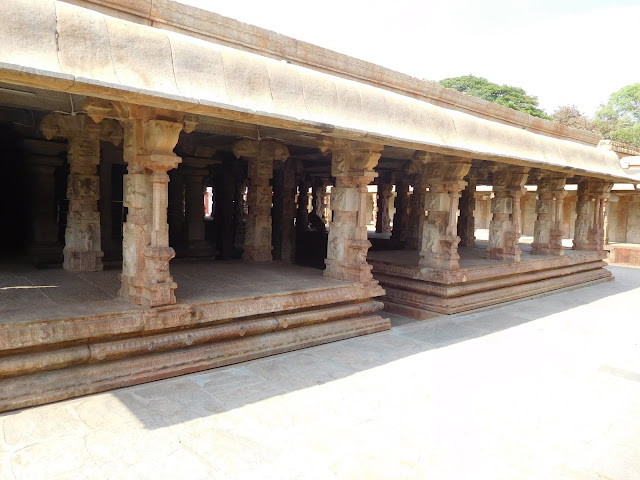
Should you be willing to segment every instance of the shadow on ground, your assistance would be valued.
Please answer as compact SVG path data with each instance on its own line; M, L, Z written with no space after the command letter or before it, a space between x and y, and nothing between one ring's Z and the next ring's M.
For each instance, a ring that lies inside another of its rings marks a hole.
M611 302L599 306L598 301L634 289L640 289L640 270L627 267L611 266L617 281L537 297L463 314L440 316L430 320L416 321L390 314L393 326L390 331L369 335L184 376L121 389L100 395L113 395L149 429L161 428L228 411L285 394L300 391L355 375L364 374L369 370L386 364L496 333L548 317L548 321L555 321L554 314L563 313L562 321L578 325L590 317L605 315L628 315L629 304L619 306L626 311L611 311ZM339 403L348 392L336 388L334 401ZM391 388L388 384L380 384L379 389Z

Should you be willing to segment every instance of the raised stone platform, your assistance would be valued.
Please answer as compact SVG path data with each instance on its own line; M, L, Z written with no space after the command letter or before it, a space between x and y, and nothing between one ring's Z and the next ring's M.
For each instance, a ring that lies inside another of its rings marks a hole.
M614 264L618 264L636 266L640 266L640 244L620 243L614 243L605 246L605 249L609 251L609 255L608 262Z
M418 252L411 250L379 251L369 253L368 262L373 265L373 274L387 293L382 297L386 310L421 319L429 318L433 312L451 314L500 303L568 287L613 280L611 273L605 269L607 252L565 250L565 256L530 255L531 245L519 245L523 252L520 264L508 261L489 260L485 259L485 245L479 241L477 248L459 248L460 270L456 271L437 270L418 266Z
M117 298L118 270L76 274L58 270L34 270L23 266L0 269L0 412L179 375L388 329L391 323L377 314L384 304L371 298L383 292L379 287L325 279L321 271L274 262L269 264L248 264L236 261L176 261L172 262L172 273L178 284L178 305L153 308L138 307Z

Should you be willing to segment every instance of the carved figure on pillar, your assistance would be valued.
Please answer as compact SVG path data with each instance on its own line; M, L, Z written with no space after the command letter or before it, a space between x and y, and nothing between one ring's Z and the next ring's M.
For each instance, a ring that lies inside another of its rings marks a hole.
M457 249L460 239L457 234L457 216L460 193L467 184L463 179L467 174L471 166L471 159L460 157L425 154L419 156L425 164L423 168L423 178L429 190L426 194L423 209L429 211L423 223L421 240L419 252L421 266L440 269L453 270L459 269L459 256Z
M613 184L604 180L592 178L583 178L578 182L577 202L576 206L577 214L573 244L573 250L591 250L600 251L604 250L605 238L605 216L606 206Z
M491 204L491 210L493 214L489 230L489 245L487 249L487 259L520 261L521 251L518 244L521 233L521 215L520 198L525 192L524 186L528 177L529 167L508 166L495 170L493 176L494 198Z
M551 254L560 256L564 254L562 243L562 204L564 197L564 188L566 181L566 176L556 174L541 177L538 184L536 208L537 218L534 225L534 241L532 245L531 254Z
M367 263L367 252L371 244L367 238L366 215L367 185L378 175L373 171L382 153L383 146L347 140L322 137L317 140L322 153L332 152L332 174L336 179L336 184L331 193L331 203L334 214L329 233L324 275L330 278L361 282L373 289L372 295L382 294L382 290L373 278L371 271L372 267Z
M316 181L313 190L313 210L316 215L326 224L326 220L327 198L327 188L329 184L329 180L326 178L321 178Z
M251 140L245 139L235 143L233 147L234 155L239 158L244 156L248 161L248 176L249 184L247 200L248 204L248 213L246 223L246 233L244 247L243 259L247 261L258 262L272 261L272 221L271 217L272 189L269 182L273 176L273 161L286 161L289 156L288 150L284 144L275 140L266 139L260 140Z
M377 210L376 233L388 233L392 231L391 226L390 209L390 205L393 194L393 186L390 175L383 178L380 178L378 182Z
M85 115L64 115L55 112L44 117L41 124L41 129L46 139L61 137L68 139L68 161L70 169L67 186L67 195L69 206L65 236L64 259L63 268L68 271L76 272L99 271L103 269L102 259L100 214L98 210L98 201L100 197L100 180L97 170L100 160L100 140L108 140L117 146L122 140L122 129L115 121L106 121L98 124Z
M196 119L184 113L116 102L92 99L84 106L90 117L97 121L107 118L117 119L124 129L124 159L128 166L128 172L124 177L124 204L128 209L127 219L123 227L123 271L121 277L122 285L119 293L121 297L133 303L148 306L157 306L177 303L174 291L177 286L170 274L169 263L176 253L169 245L169 234L167 220L169 170L176 168L182 159L173 153L181 131L191 132L195 129Z

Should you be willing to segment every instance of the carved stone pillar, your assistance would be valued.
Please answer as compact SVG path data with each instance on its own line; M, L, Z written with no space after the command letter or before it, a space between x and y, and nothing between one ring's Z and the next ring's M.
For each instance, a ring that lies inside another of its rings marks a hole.
M274 259L278 259L285 263L293 263L295 260L295 231L294 220L296 216L296 205L295 201L296 187L296 163L294 159L289 159L283 163L278 162L275 170L274 181L273 222L273 229Z
M409 170L413 191L410 197L410 202L408 226L406 241L407 248L416 250L420 248L422 236L422 228L425 216L424 206L425 202L427 184L423 175L423 161L424 153L420 152L416 152L411 162Z
M326 223L327 195L327 188L329 184L329 180L325 178L320 178L322 179L318 179L313 189L313 199L314 203L313 206L315 214Z
M420 259L419 264L426 267L451 270L459 269L459 257L457 249L460 238L457 234L457 216L460 193L467 184L463 179L467 174L471 166L471 160L466 158L425 154L423 158L425 163L423 177L429 189L425 197L424 209L428 211L427 216L423 223L421 242L419 252Z
M378 183L377 210L376 233L386 233L391 232L390 203L393 193L392 191L393 187L390 177L380 178Z
M462 191L459 204L460 214L458 220L458 234L460 237L460 241L459 246L464 247L475 247L475 224L474 213L476 202L475 198L477 183L477 178L470 176L466 188Z
M367 185L378 175L373 171L381 155L383 146L339 139L319 138L320 150L324 153L330 151L332 155L332 174L336 179L336 184L331 193L331 203L333 211L333 220L330 227L325 271L324 275L329 278L359 282L373 286L377 290L381 290L371 273L371 267L367 262L367 252L371 244L367 239L366 216Z
M556 175L552 176L544 176L539 180L537 192L538 196L536 207L537 218L534 225L534 240L532 247L531 254L551 254L560 256L564 254L562 243L562 227L564 188L566 181L566 177L561 175Z
M521 251L518 244L521 233L521 215L520 198L525 192L524 186L527 180L529 168L525 167L508 166L494 172L494 198L491 204L491 210L493 214L489 230L489 245L487 249L487 258L491 259L520 261Z
M218 234L218 245L220 249L222 259L227 260L232 258L234 242L234 234L236 223L235 219L234 202L237 189L236 185L238 172L231 168L230 164L226 162L215 170L215 200L214 221L217 227Z
M301 175L299 186L297 205L296 222L296 229L299 231L309 231L308 191L311 185L310 181L305 175Z
M101 232L101 244L104 252L113 252L116 247L114 245L112 231L113 227L112 184L112 178L113 164L102 161L99 166L100 174L100 194L99 205ZM119 246L116 248L119 250Z
M573 244L573 250L591 250L600 251L604 249L605 239L604 227L606 203L613 184L604 180L591 178L584 178L578 182L577 202L576 206L577 214Z
M124 159L128 166L128 172L124 177L124 205L129 211L124 225L122 286L119 292L121 297L133 303L148 306L157 306L177 303L174 292L177 286L170 274L169 262L175 255L174 249L169 246L169 231L167 221L169 170L177 167L181 160L173 151L182 130L189 132L195 130L195 119L179 112L99 100L91 100L84 106L91 117L98 121L104 118L118 119L124 130Z
M186 167L182 172L185 186L185 214L187 230L187 244L186 253L190 256L213 256L215 253L213 246L205 240L204 207L204 182L205 178L209 173L207 169L201 168Z
M394 241L401 242L405 242L409 228L409 184L406 178L404 168L396 181L396 197L395 204L396 210L393 221L393 228L391 238Z
M68 139L68 161L70 169L67 186L67 195L69 206L65 236L64 259L63 268L70 272L99 271L103 269L102 258L100 215L98 208L98 202L100 195L100 181L97 171L100 160L100 139L110 140L117 146L122 140L122 130L115 122L109 121L98 124L85 115L65 115L54 113L43 118L41 129L46 138L63 137Z
M56 169L64 164L60 158L41 155L30 155L25 159L31 187L30 194L30 229L28 253L36 266L52 263L59 263L62 258L61 252L62 248L58 241L58 229L56 204L55 181L54 177Z
M248 160L248 174L249 186L247 199L248 203L248 214L246 224L246 234L244 247L243 260L257 262L272 261L272 221L271 217L272 191L270 180L273 175L273 161L285 161L290 155L285 145L276 140L264 140L242 140L233 145L233 151L237 158L243 157Z
M185 191L184 178L182 174L182 170L179 168L169 172L170 179L169 188L168 222L169 226L170 240L171 245L177 248L184 246L185 214Z

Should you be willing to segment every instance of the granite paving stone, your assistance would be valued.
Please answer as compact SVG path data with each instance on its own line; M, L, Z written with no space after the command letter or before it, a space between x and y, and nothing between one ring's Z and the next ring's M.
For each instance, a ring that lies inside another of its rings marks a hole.
M2 480L81 478L308 479L407 479L640 480L640 321L637 312L640 295L640 268L610 266L617 281L461 314L417 321L394 315L392 330L184 376L0 415L0 476Z

